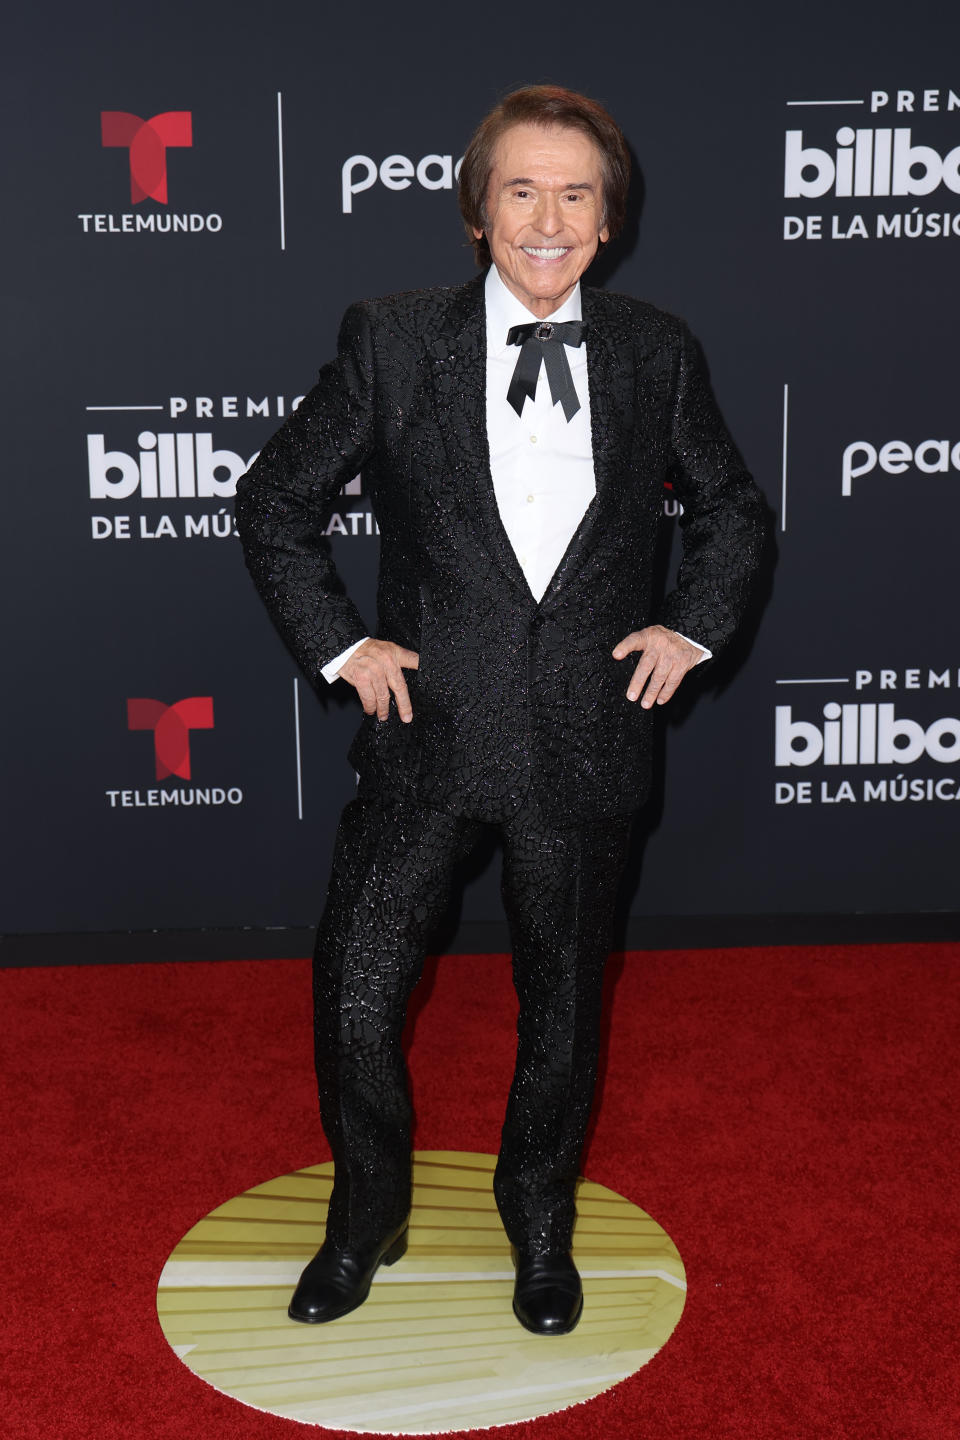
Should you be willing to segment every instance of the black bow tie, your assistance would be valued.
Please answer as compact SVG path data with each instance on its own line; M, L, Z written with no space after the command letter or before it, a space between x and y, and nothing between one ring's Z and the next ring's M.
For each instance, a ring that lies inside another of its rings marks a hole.
M566 344L578 348L586 335L586 325L581 321L561 322L542 321L512 327L508 332L507 344L521 346L516 366L507 393L508 401L520 416L526 399L534 400L541 362L545 367L553 404L561 404L568 423L581 407L564 350Z

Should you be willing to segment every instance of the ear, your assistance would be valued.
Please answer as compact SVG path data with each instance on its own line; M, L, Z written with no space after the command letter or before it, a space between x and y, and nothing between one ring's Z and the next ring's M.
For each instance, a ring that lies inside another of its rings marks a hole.
M609 228L605 226L599 231L598 240L604 245L608 242L609 236Z
M472 231L474 238L478 240L482 238L485 232L481 229L473 228Z

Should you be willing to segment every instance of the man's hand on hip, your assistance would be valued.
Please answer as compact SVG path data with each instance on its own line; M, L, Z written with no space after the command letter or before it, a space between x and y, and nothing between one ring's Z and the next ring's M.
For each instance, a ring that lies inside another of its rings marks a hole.
M629 700L636 701L642 694L641 707L649 709L656 703L663 705L673 696L685 674L699 662L704 652L675 632L660 625L653 625L629 634L614 649L612 653L615 659L620 660L635 652L642 652L642 657L635 670L626 693Z
M340 669L338 678L343 678L357 690L364 712L369 715L376 714L380 721L388 719L391 693L395 698L400 719L407 724L413 717L412 706L403 673L404 668L417 669L419 665L419 654L392 642L369 638L349 658Z

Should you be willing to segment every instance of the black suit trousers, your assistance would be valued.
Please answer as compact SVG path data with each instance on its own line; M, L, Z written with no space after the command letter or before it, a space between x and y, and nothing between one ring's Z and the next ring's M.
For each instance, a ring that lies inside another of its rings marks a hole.
M336 1165L326 1233L331 1243L365 1250L404 1220L411 1204L411 1111L401 1037L409 998L420 977L431 935L449 905L456 866L478 840L484 824L362 786L340 819L327 904L318 932L314 966L315 1050L321 1117ZM503 847L503 898L511 934L514 981L519 1001L517 1056L494 1181L497 1204L510 1242L539 1251L569 1247L575 1215L574 1189L592 1102L597 1063L602 984L617 889L627 852L631 818L618 817L571 826L547 821L530 798L511 819L497 825ZM477 959L476 984L483 984L483 959Z

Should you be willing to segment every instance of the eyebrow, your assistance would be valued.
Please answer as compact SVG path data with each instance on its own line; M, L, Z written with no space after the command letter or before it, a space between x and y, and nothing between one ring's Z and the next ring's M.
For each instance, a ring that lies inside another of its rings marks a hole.
M584 181L565 184L560 188L567 190L587 190L592 191L594 187L591 182ZM503 182L502 188L508 188L517 184L535 185L535 183L530 177L514 177Z

